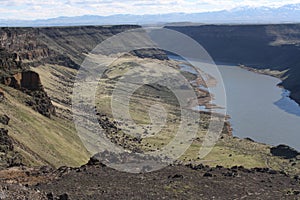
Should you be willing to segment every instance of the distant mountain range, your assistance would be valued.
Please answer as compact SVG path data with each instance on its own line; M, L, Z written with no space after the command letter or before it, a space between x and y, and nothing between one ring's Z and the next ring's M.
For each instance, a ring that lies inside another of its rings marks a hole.
M161 24L177 22L208 23L233 23L237 24L250 23L300 23L300 4L290 4L278 8L262 7L240 7L230 10L226 10L213 12L191 13L193 14L181 13L160 14L150 15L151 14L143 15L137 15L123 14L107 16L88 15L73 17L62 17L38 20L10 20L0 19L0 26L22 26L20 27L29 26L66 26L89 25L100 25L123 24L138 24L142 25L151 24Z

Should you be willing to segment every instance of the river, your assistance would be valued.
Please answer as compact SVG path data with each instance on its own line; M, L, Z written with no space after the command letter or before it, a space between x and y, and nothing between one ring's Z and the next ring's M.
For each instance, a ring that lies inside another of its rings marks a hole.
M297 103L288 97L289 93L287 90L278 87L277 84L281 82L281 80L273 77L252 72L246 70L235 66L229 66L219 65L218 67L222 75L225 87L227 98L227 112L230 116L234 135L243 138L248 137L253 139L256 141L274 145L285 144L300 150L300 108Z
M218 68L221 74L226 92L227 103L226 108L227 114L231 117L230 122L232 126L234 135L241 138L250 138L258 142L274 145L284 144L294 148L300 151L300 107L295 101L289 98L289 91L286 90L277 86L281 81L280 79L266 75L260 74L243 69L237 66L221 65L217 65ZM197 72L187 65L181 65L181 70L188 71L195 74ZM198 106L197 110L208 110L203 106ZM170 56L171 59L182 60L180 57ZM214 94L214 88L210 88L211 93Z

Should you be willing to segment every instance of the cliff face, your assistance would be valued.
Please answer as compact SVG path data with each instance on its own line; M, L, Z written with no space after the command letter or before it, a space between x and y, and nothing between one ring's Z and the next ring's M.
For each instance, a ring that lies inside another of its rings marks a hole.
M26 60L41 59L41 58L49 56L49 48L47 48L47 46L40 43L37 37L38 33L38 30L33 29L29 28L20 29L14 28L10 29L6 28L2 28L1 30L0 28L0 46L10 52L14 52L18 59L19 60Z
M286 77L283 81L282 85L293 93L290 95L300 104L300 61L299 57L300 53L300 24L287 24L283 25L211 25L182 27L166 27L183 33L191 37L201 44L208 52L211 55L215 62L224 62L234 64L242 64L254 68L263 69L280 70L278 71L288 70L286 74L282 78Z
M1 50L0 65L0 83L10 87L14 88L23 92L29 95L31 97L27 101L27 105L31 107L38 112L44 116L51 117L51 115L55 115L55 109L50 99L42 86L41 81L39 75L35 72L29 70L22 62L22 57L17 53L11 53L4 49Z
M22 72L18 72L14 74L11 76L4 76L3 79L2 83L8 86L12 87L16 89L24 89L32 91L38 90L42 90L42 87L40 79L38 74L34 72L30 71L24 71Z
M5 74L5 73L9 74L13 71L17 70L17 71L22 69L23 65L22 67L21 61L18 58L18 57L17 53L10 53L6 50L2 48L0 48L0 58L1 74Z
M98 44L109 37L130 29L139 28L139 26L123 26L119 26L95 27L91 26L79 27L60 27L38 28L0 28L0 47L11 53L19 60L23 61L24 66L36 66L47 63L50 64L58 64L73 68L78 68L85 57L84 54L92 50Z

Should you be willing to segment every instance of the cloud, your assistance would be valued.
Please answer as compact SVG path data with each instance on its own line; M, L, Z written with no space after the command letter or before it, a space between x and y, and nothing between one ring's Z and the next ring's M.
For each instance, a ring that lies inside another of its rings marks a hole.
M61 16L97 15L103 15L105 16L115 14L158 14L176 12L184 12L188 13L197 12L214 11L227 9L227 10L242 6L250 6L255 7L262 6L277 7L288 4L300 3L300 0L291 0L287 1L277 0L205 0L198 1L200 0L124 0L120 1L106 0L0 0L0 18L5 19L9 18L14 19L32 19L51 18Z

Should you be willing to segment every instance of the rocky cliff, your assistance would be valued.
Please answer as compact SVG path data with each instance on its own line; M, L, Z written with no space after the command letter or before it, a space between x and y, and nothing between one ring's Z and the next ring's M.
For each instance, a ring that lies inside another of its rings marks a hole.
M130 25L120 25L116 26L94 26L72 27L59 27L37 28L0 28L0 47L12 53L16 58L16 60L23 62L24 66L36 66L47 63L50 64L58 64L73 68L78 68L85 57L84 54L89 52L96 47L99 43L112 36L131 29L140 28L140 26Z
M19 90L29 95L31 97L27 101L28 105L38 112L48 117L55 114L55 109L51 102L51 101L44 89L41 82L39 75L35 72L31 71L22 63L21 58L17 52L11 53L3 48L0 52L0 83L5 85Z
M287 89L291 91L291 97L300 103L300 61L299 57L300 53L300 24L284 24L282 25L205 25L201 26L171 27L166 27L186 34L187 34L201 44L208 52L211 55L215 62L224 62L237 65L240 64L259 69L267 69L283 71L288 70L282 77L283 81L282 85Z
M28 101L27 104L43 115L50 117L51 115L55 114L55 110L49 98L45 92L41 83L39 75L35 72L29 70L29 67L35 67L47 64L53 64L78 69L85 56L85 54L92 50L98 44L107 38L127 30L139 27L137 26L124 26L96 27L88 26L86 27L67 27L31 28L0 28L0 77L1 83L22 91L33 97L33 99Z
M55 109L46 93L45 93L38 74L29 70L30 67L36 67L44 65L57 65L71 68L78 69L88 53L104 40L114 35L131 29L140 28L140 26L128 25L120 25L116 26L103 26L65 27L30 28L0 28L0 79L1 83L23 91L34 98L27 103L40 113L48 117L55 114ZM131 54L144 58L146 57L155 58L162 60L168 59L165 53L156 49L150 49L148 50L140 50L131 52Z

